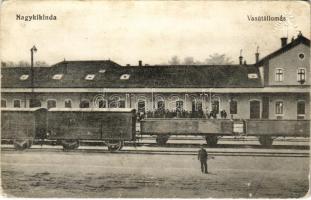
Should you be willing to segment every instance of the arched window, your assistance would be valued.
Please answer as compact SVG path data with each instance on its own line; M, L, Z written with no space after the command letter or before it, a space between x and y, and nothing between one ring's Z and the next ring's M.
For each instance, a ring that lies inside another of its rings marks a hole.
M214 100L216 99L212 100L212 111L216 113L219 113L219 100Z
M138 100L138 112L140 112L141 114L141 112L145 113L145 101L140 100L139 102Z
M1 99L1 107L4 108L7 106L7 101L5 99Z
M233 100L231 100L230 103L230 114L237 114L237 101Z
M192 112L198 111L202 111L202 102L197 100L193 100L192 103Z
M161 100L162 101L158 101L157 103L157 107L159 111L164 111L165 109L165 102Z
M125 108L125 100L120 100L118 103L118 108Z
M107 101L105 100L99 100L98 103L98 108L106 108L107 107L106 103L107 105Z
M275 114L278 115L283 115L284 111L284 105L283 101L276 101L275 104Z
M298 101L297 102L297 119L304 119L305 117L305 101L301 100L300 100Z
M260 117L260 103L262 103L258 100L251 100L250 103L250 119L259 119Z
M90 104L89 100L82 100L80 103L80 108L89 108L90 106Z
M66 99L64 103L65 104L65 108L72 108L72 101L70 99Z
M47 103L47 107L48 109L56 107L56 100L48 100Z
M16 108L20 108L21 106L21 100L17 99L14 99L13 102L13 107Z
M176 111L182 111L183 109L183 101L176 101Z

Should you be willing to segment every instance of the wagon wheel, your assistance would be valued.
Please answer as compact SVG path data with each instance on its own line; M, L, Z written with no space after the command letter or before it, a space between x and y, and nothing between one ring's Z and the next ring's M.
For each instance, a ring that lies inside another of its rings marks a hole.
M271 137L272 136L259 136L259 141L262 146L268 147L272 146L273 140Z
M24 139L26 140L19 139L15 139L14 141L13 139L14 148L17 150L24 150L31 147L32 143L32 140L30 140Z
M158 145L162 146L166 144L169 138L169 136L167 135L157 135L156 142Z
M212 147L216 146L218 141L218 137L216 136L207 136L205 137L207 145L211 147Z
M73 140L61 140L61 145L62 145L64 150L73 150L78 148L79 146L79 140L75 140L71 139Z
M121 140L110 140L105 142L108 147L108 150L111 152L117 151L122 149L122 148L124 144L125 143Z

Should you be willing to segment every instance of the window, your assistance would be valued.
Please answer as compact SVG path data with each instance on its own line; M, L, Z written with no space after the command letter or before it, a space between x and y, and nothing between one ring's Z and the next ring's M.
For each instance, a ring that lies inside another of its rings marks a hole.
M283 108L284 106L283 101L277 101L275 104L275 114L280 115L284 114L283 113Z
M231 100L230 103L230 114L237 114L237 101L233 100Z
M297 70L297 81L301 83L304 83L305 81L305 69L303 68L301 68Z
M303 60L305 56L303 53L301 53L297 56L302 60Z
M143 112L144 114L145 110L145 101L139 101L138 104L138 111L139 113Z
M31 108L36 107L41 107L41 101L37 99L30 99L29 103L29 107Z
M282 82L284 79L283 69L279 68L277 68L275 74L275 81L280 82Z
M125 100L120 100L118 104L118 108L125 108Z
M259 76L255 73L249 73L248 75L248 79L257 79L258 77Z
M53 75L52 79L57 80L58 80L62 79L63 75L64 74L57 74Z
M84 100L80 102L80 108L89 108L90 106L90 102L88 100Z
M183 101L176 101L176 111L182 111L183 109Z
M4 108L6 107L6 100L2 99L1 102L1 107Z
M93 80L95 78L95 74L89 74L85 76L85 80Z
M72 103L70 99L66 99L64 103L65 103L65 108L72 108Z
M47 103L47 107L48 109L53 108L57 107L56 106L56 100L48 100Z
M106 100L99 100L98 105L99 108L106 108Z
M165 109L165 102L163 101L159 101L158 100L157 105L158 110L164 111Z
M202 102L200 101L193 100L192 103L192 112L198 111L202 111Z
M20 108L21 106L21 100L13 100L13 107L16 108Z
M20 76L20 80L27 80L29 77L29 75L25 74Z
M213 100L212 103L212 111L217 112L215 113L219 113L219 101L217 100Z
M125 100L122 100L119 99L112 101L109 103L109 107L112 108L125 108Z
M120 79L123 80L127 80L131 77L130 76L129 74L124 74L120 76Z
M303 101L298 101L297 104L297 115L305 115L305 102Z

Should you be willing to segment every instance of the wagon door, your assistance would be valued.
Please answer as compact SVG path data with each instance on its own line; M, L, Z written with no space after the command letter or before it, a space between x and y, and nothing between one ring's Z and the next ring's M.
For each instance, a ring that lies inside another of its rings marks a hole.
M250 119L259 119L260 117L260 101L254 100L252 101L250 101Z
M47 110L43 108L41 108L35 112L36 127L35 128L35 137L38 139L45 139L47 135L46 136L47 116Z

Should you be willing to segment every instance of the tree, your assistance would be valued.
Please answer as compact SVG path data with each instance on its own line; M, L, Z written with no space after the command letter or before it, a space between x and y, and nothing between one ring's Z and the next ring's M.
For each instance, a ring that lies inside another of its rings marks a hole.
M171 65L179 65L180 63L180 61L178 57L176 56L174 56L167 62Z
M49 67L49 65L44 61L38 61L36 62L35 62L34 66L37 67Z
M30 67L30 63L26 61L19 61L17 65L17 67Z
M225 54L221 54L215 53L211 55L209 55L209 58L205 59L205 64L216 65L221 65L232 64L233 62L229 56L228 58Z
M2 60L1 65L3 67L8 67L6 68L13 67L29 67L31 66L29 62L25 61L13 62L11 61L7 61L3 62ZM49 67L49 65L44 61L37 61L34 63L34 67Z
M194 59L193 57L185 57L184 60L183 64L187 65L191 65L195 64Z

